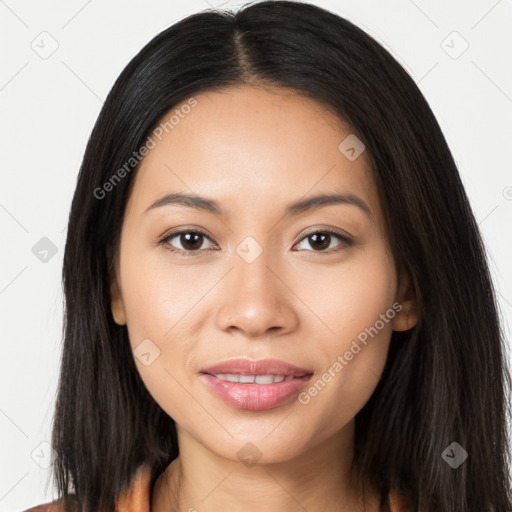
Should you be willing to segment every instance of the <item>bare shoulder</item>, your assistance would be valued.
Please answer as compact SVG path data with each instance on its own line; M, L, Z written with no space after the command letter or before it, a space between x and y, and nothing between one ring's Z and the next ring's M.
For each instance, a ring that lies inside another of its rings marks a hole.
M64 499L62 498L57 500L43 504L38 505L25 510L22 512L64 512Z

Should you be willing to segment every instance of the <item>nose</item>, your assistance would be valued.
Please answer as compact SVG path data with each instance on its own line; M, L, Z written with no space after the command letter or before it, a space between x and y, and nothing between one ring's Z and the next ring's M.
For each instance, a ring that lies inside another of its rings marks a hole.
M281 335L296 329L299 319L293 303L297 300L283 273L276 264L271 262L268 253L264 251L255 261L249 263L235 254L234 259L234 267L225 278L219 291L220 303L216 316L216 323L218 328L227 332L237 332L248 338L254 339L274 335Z

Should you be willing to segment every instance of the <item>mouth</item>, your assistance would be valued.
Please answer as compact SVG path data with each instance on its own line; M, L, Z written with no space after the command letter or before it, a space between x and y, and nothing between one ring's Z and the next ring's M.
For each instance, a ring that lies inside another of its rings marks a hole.
M284 377L283 381L290 377L300 377L314 372L310 369L302 368L287 362L275 359L252 360L248 359L231 359L212 365L200 371L203 373L218 376L228 376L231 378L242 376L247 377ZM264 381L260 384L272 383ZM222 379L224 380L235 381L228 379Z
M202 378L210 391L229 405L238 408L253 410L262 410L274 408L292 400L308 382L313 374L312 370L301 368L283 361L270 359L257 361L245 359L237 359L223 362L204 369L201 373Z
M220 380L237 383L246 384L251 384L255 383L257 384L266 385L283 382L284 381L289 381L295 378L299 378L303 377L308 374L296 375L286 375L288 376L280 375L256 375L234 374L209 374Z

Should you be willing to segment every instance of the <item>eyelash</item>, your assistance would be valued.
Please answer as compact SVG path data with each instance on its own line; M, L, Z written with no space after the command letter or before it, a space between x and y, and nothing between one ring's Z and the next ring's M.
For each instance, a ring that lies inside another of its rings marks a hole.
M167 244L168 241L182 234L198 234L210 239L209 235L202 231L197 229L186 229L173 232L167 235L158 241L158 245L164 246L167 250L185 257L194 256L199 254L206 249L192 250L187 251L179 249ZM333 254L348 248L353 244L353 240L344 234L331 230L317 230L308 233L303 236L296 245L311 236L317 234L321 234L333 236L339 238L341 242L336 248L328 250L312 251L306 251L309 252L313 252L319 254Z

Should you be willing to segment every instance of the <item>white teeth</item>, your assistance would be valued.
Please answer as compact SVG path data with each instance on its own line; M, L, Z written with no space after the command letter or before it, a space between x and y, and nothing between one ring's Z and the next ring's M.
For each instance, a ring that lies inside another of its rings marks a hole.
M291 375L284 377L286 376L281 375L251 375L229 374L215 374L214 376L219 379L230 382L239 383L247 383L268 384L277 383L285 381L291 380L295 377Z
M270 384L274 382L274 376L270 375L257 375L255 379L255 383L260 384Z

